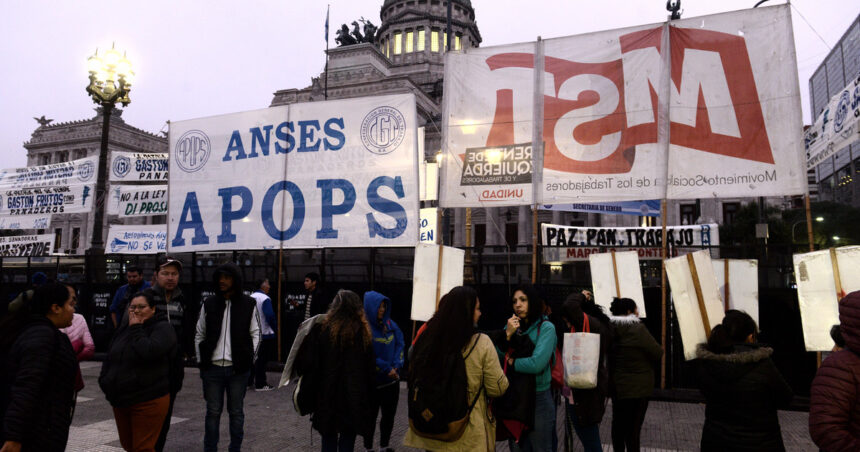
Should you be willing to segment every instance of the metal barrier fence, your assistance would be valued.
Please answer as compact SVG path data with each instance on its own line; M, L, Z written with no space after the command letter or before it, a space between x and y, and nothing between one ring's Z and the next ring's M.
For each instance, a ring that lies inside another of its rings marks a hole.
M212 277L216 266L229 261L236 263L242 271L246 290L253 290L253 281L268 277L272 285L270 296L280 301L283 359L289 349L291 339L289 329L295 327L296 317L284 300L290 295L302 294L305 273L315 272L320 275L325 294L332 297L339 288L354 290L360 294L368 290L378 290L393 299L392 317L400 326L408 341L415 325L410 321L414 248L349 248L330 249L284 250L279 259L279 250L176 254L184 264L179 286L188 297L198 303L212 292ZM125 281L125 269L131 265L139 266L148 280L155 269L155 255L108 255L104 256L64 256L37 258L1 258L0 264L0 300L8 300L27 287L34 273L43 271L49 278L67 281L79 292L79 311L87 318L99 351L105 351L113 332L108 309L114 293ZM816 369L816 355L804 351L796 292L793 288L792 252L803 252L786 246L747 248L722 246L710 247L713 257L759 259L759 315L762 340L775 347L774 360L798 394L808 394L809 385ZM531 281L531 246L516 247L484 247L471 249L471 270L481 301L483 315L478 325L483 329L501 328L512 312L510 300L513 287ZM561 303L569 293L591 287L591 275L587 259L562 263L544 263L539 259L538 286L547 301ZM677 321L672 310L667 308L667 387L696 388L695 365L684 361ZM650 316L643 321L658 341L661 336L661 263L658 252L649 254L658 258L640 260L646 308ZM682 254L692 249L674 250L670 248L669 255ZM279 260L281 264L280 288L277 283Z

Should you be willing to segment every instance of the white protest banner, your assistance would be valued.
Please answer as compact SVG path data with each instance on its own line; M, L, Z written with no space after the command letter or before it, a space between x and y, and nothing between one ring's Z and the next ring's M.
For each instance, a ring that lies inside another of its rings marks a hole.
M53 252L54 242L54 234L42 234L40 235L34 235L12 236L0 237L0 257L4 257L47 256Z
M725 313L711 262L710 256L707 251L702 250L665 261L667 276L671 287L672 301L678 319L685 359L694 359L697 345L706 342L711 330L717 325L721 323Z
M31 229L49 229L51 222L51 214L39 214L35 215L9 216L0 216L0 230Z
M115 254L154 254L166 252L166 225L163 224L159 225L110 225L107 240L107 252Z
M551 210L571 212L579 212L609 214L631 215L656 217L660 216L661 205L659 200L645 200L643 201L625 201L601 203L582 203L560 204L547 204L540 206L540 210Z
M171 157L168 247L172 252L243 249L270 249L279 247L280 243L289 248L328 247L413 246L418 236L418 172L416 152L416 111L414 95L403 94L322 102L312 102L192 120L171 122L169 137Z
M832 97L828 105L818 117L813 125L806 130L804 140L806 147L807 169L812 169L837 152L860 139L860 125L857 120L860 116L860 75L849 82L843 90Z
M167 215L167 201L168 185L112 185L108 200L107 212L111 215L117 215L121 217L135 217L142 216L163 215Z
M438 213L437 208L422 208L419 213L420 219L419 242L432 244L436 243L437 233L437 223Z
M94 185L96 181L96 172L98 165L98 157L94 156L68 162L19 168L13 168L0 170L0 190L40 187L50 187L84 185Z
M806 192L806 177L803 165L799 88L788 4L643 26L520 44L447 53L443 126L443 187L439 204L444 207L621 201L643 199L675 199L802 194ZM538 193L532 198L529 184L517 178L520 160L491 160L491 152L532 141L534 120L542 121L543 156L535 155ZM476 176L482 187L471 187L465 175L470 157L483 172ZM535 112L537 96L543 96L543 109Z
M636 302L640 318L646 317L646 312L643 293L638 253L634 251L589 254L589 259L595 302L609 312L613 298L629 298Z
M603 251L636 251L639 259L647 260L651 259L658 260L662 258L662 227L583 227L547 224L541 224L541 240L544 262L553 262L583 261L588 259L589 255ZM667 226L667 243L673 255L677 255L686 248L692 249L719 245L718 224L703 224L688 226Z
M94 201L95 189L94 184L88 185L73 185L69 186L57 185L28 188L18 188L0 187L0 216L10 216L17 217L24 216L58 214L65 213L85 213L91 211Z
M840 323L839 319L838 304L840 298L847 294L860 289L860 246L851 246L800 254L795 254L793 258L805 347L807 351L830 351L834 344L829 332L832 326Z
M109 178L110 182L166 181L168 170L168 153L139 153L116 151L111 151Z
M759 326L758 269L758 261L742 259L712 259L713 270L724 306L728 309L740 310L750 315Z
M457 248L431 244L420 244L416 246L413 270L413 289L411 319L419 321L428 321L435 312L440 298L455 287L463 285L463 274L465 258L465 251Z

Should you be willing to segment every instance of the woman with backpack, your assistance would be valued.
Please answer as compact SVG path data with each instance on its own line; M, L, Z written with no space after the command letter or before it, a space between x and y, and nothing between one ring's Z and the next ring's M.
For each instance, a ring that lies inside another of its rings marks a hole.
M569 295L561 308L561 317L566 327L566 332L589 333L598 334L600 338L600 347L597 374L597 387L589 389L563 388L566 408L566 418L582 444L585 452L602 452L602 448L599 433L599 427L605 412L605 406L609 383L609 374L606 361L611 342L611 335L610 328L596 317L583 311L583 305L588 303L584 294L577 292ZM569 434L568 443L571 451L573 447L572 438ZM571 428L565 430L570 433Z
M71 326L77 300L74 289L64 284L53 282L36 288L31 299L25 299L15 312L5 318L0 326L0 421L0 450L7 452L29 451L62 452L66 446L75 402L74 395L75 377L78 366L69 338L58 329Z
M698 345L697 353L700 388L706 399L705 418L701 441L702 452L723 451L777 452L785 450L777 413L778 408L788 407L793 395L791 389L770 358L773 352L771 348L761 346L756 343L757 330L755 322L748 314L737 310L728 310L721 324L713 328L707 343Z
M488 410L488 399L501 396L508 389L508 381L503 373L491 340L487 336L477 332L476 325L481 313L477 293L473 288L458 286L442 297L437 311L429 321L414 345L409 374L409 428L404 440L404 446L433 451L491 452L495 450L496 425ZM444 432L436 435L431 431L434 419L426 413L439 412L439 420L446 427L453 421L461 430ZM455 412L458 419L446 419L443 413ZM441 402L448 406L431 406L434 402Z
M364 306L359 296L352 291L340 290L329 307L325 320L314 326L305 340L314 351L312 377L315 382L301 382L315 384L315 398L312 425L321 435L321 452L353 451L356 435L369 436L375 427L375 419L371 397L375 386L375 365L371 329L364 313Z
M658 364L663 352L661 347L639 319L638 308L634 300L627 298L615 298L610 305L610 320L614 329L612 350L610 361L610 390L613 402L612 435L613 449L620 452L629 451L638 452L640 445L640 434L655 381L654 369Z
M167 317L167 311L156 307L155 293L150 289L132 295L128 305L128 323L121 326L111 343L99 377L99 384L113 410L121 445L126 451L153 451L168 411L169 403L171 366L179 352L176 334Z
M544 303L536 289L531 286L521 286L514 291L512 298L514 314L508 321L501 341L496 341L498 354L508 371L535 377L534 410L534 420L530 430L523 433L519 440L509 439L509 446L513 452L552 452L556 421L556 408L550 388L552 377L552 368L557 339L555 327L544 315ZM529 341L535 347L530 355L514 357L511 352L525 341ZM526 399L521 403L532 403Z

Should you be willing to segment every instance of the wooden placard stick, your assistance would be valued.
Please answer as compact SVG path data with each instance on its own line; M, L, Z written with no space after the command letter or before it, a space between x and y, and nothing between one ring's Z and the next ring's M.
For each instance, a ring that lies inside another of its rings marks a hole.
M611 254L613 270L615 287L616 297L621 298L620 287L619 282L618 271L617 267L616 254L615 250L610 250Z
M435 301L436 311L438 308L441 296L441 280L442 278L441 274L442 270L443 254L444 245L437 245L438 247L437 276L436 274L436 292Z
M834 248L829 249L831 259L834 276L835 285L837 297L837 302L841 301L841 297L843 296L843 289L841 283L841 279L836 252Z
M724 286L725 298L724 302L725 306L725 311L728 311L730 308L730 286L729 267L730 269L729 261L730 261L727 257L724 261Z
M692 253L687 254L687 258L696 294L701 316L707 337L709 340L711 329L708 316L699 279Z

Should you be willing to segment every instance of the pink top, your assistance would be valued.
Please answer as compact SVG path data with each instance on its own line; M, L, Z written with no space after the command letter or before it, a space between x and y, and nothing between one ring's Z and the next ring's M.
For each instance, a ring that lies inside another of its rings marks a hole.
M79 361L91 359L94 355L94 343L90 333L85 318L80 314L74 313L72 323L68 328L59 329L68 336Z

